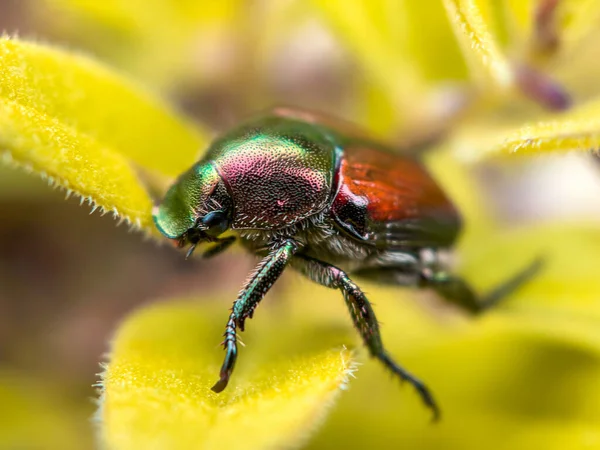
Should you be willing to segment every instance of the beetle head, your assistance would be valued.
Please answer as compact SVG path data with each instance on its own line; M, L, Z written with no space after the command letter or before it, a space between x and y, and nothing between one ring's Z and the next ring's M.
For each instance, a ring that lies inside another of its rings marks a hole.
M198 243L205 242L219 241L218 236L229 229L231 220L232 204L229 194L221 177L213 165L209 163L199 163L180 176L167 192L160 205L156 206L153 211L154 222L161 233L176 242L179 247L191 244L188 257Z

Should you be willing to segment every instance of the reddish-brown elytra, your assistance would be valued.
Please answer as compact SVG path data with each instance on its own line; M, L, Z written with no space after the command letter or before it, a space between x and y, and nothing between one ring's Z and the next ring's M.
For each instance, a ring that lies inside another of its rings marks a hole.
M237 237L250 252L263 258L234 303L225 331L226 356L214 392L221 392L225 388L233 371L237 357L236 329L244 330L245 320L252 317L255 308L288 264L320 285L341 290L353 321L370 353L401 379L411 382L436 418L439 412L432 396L424 384L393 361L384 348L374 312L367 298L350 275L390 284L431 288L447 300L475 313L485 310L519 286L540 267L537 261L485 297L478 298L463 279L447 272L438 256L440 251L450 248L459 234L461 221L457 210L420 161L413 157L400 155L343 122L288 108L279 108L268 114L251 119L215 140L202 159L179 177L154 212L154 219L159 231L182 246L190 244L189 256L198 243L213 243L203 256L213 256L225 250ZM222 237L229 230L233 235Z

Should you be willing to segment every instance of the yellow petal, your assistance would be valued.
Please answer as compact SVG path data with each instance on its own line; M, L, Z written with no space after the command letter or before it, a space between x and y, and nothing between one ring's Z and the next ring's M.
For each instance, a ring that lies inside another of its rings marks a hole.
M152 230L151 212L151 200L132 163L174 177L193 161L204 139L201 135L159 101L129 81L115 74L92 60L53 48L6 38L0 39L0 148L3 152L3 160L42 175L54 183L78 194L106 211L111 211L133 224Z
M340 345L347 339L344 333L328 333L318 340L310 339L310 331L303 327L280 326L274 316L263 310L248 326L249 330L243 338L249 346L240 349L240 357L229 387L219 395L209 389L216 380L223 354L218 344L227 316L227 307L223 304L177 302L156 305L135 314L122 325L115 338L109 364L104 375L104 394L100 413L102 440L112 449L171 448L175 449L216 448L279 448L285 445L299 445L322 418L345 383L352 367L351 354Z

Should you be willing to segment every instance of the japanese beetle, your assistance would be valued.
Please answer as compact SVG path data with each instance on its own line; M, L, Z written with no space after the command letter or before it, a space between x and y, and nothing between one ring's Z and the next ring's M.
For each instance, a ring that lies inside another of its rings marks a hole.
M212 389L220 393L227 385L237 358L236 330L244 331L245 319L251 318L256 307L286 267L290 265L312 280L324 286L341 290L354 324L370 353L395 374L415 387L424 402L438 416L438 409L432 395L423 383L393 361L383 346L376 317L368 300L350 274L384 283L431 288L443 298L474 313L487 309L530 277L539 268L539 262L534 263L485 297L479 299L464 280L444 270L438 253L453 246L461 227L460 216L450 200L417 159L393 153L386 147L330 119L319 119L309 113L280 108L269 114L249 120L215 140L202 159L180 176L153 213L155 224L162 233L182 246L190 245L188 257L198 244L206 242L214 244L203 255L212 256L226 249L238 237L249 251L263 258L234 302L226 327L224 345L226 353L219 380ZM221 237L230 229L237 236Z

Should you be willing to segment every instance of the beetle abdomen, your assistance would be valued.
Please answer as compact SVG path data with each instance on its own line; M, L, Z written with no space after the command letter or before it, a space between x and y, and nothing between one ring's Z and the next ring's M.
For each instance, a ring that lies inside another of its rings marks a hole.
M335 146L324 132L306 123L288 118L269 116L249 122L223 137L214 143L205 158L213 161L228 187L232 197L235 209L232 225L233 229L275 229L289 226L324 209L328 205L334 172L336 155Z
M383 248L432 247L446 247L452 244L457 237L460 227L460 218L454 206L422 165L414 159L396 155L363 143L356 143L345 146L338 174L340 187L332 206L332 212L339 226L356 238Z

